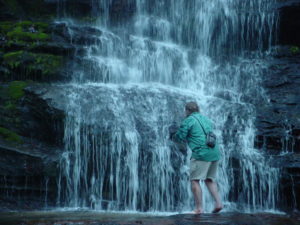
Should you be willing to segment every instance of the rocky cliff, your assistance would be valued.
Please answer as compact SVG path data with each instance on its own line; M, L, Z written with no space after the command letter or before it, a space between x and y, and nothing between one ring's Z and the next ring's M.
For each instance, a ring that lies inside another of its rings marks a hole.
M280 16L279 25L278 44L273 50L273 58L271 62L269 70L264 74L263 81L264 88L269 98L269 103L265 105L257 105L257 127L258 131L257 140L257 147L271 154L277 155L274 164L282 169L281 194L282 206L292 210L296 208L299 210L300 194L300 106L300 18L300 1L287 0L278 2L278 11Z

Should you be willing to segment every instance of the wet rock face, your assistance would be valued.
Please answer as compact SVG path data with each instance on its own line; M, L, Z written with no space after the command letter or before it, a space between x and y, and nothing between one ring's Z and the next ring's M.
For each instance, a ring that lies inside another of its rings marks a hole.
M56 193L56 176L58 168L58 157L59 153L58 149L50 148L49 146L38 143L25 144L14 147L9 146L8 144L1 141L0 144L0 192L0 211L5 210L12 210L17 208L22 209L33 209L42 208L46 206L54 206Z
M280 28L279 39L279 43L283 45L296 45L300 46L300 2L297 0L284 0L286 1L281 1L278 3L279 7L280 19Z
M56 13L56 4L53 4L53 1L49 0L34 0L30 1L16 0L1 0L0 3L0 20L2 21L15 20L22 19L24 20L30 18L30 19L37 18L43 19L48 18L52 16Z
M51 107L48 102L40 98L38 94L32 94L30 86L26 90L26 95L22 103L23 107L22 108L22 120L24 121L22 129L23 129L23 135L28 138L37 139L45 143L56 146L62 146L63 138L63 126L64 112Z
M51 26L53 33L53 38L55 42L61 42L68 46L69 45L73 46L73 48L77 47L77 52L79 47L83 45L89 45L97 43L97 42L102 34L102 30L93 27L87 26L79 26L71 25L61 22L63 23L55 23L51 25Z
M16 116L21 123L13 124L8 116L2 115L0 122L1 126L8 127L17 133L14 135L19 138L17 142L10 138L0 137L0 210L27 209L33 209L42 208L46 206L54 206L56 197L56 180L58 172L58 163L60 158L63 133L62 125L64 114L59 110L54 108L46 101L38 96L44 92L33 93L29 87L28 87L21 99L14 101L15 107L19 110L11 116Z
M279 167L282 169L282 175L280 185L281 192L280 193L280 197L281 201L280 208L285 210L287 209L291 211L295 211L295 209L299 210L300 194L300 154L287 154L289 155L284 155L275 157L273 162L274 166Z
M115 127L118 129L128 128L130 125L127 120L134 124L136 122L135 130L137 128L139 135L138 140L141 144L139 159L139 182L143 181L149 174L155 174L155 169L152 165L152 153L156 146L155 137L155 129L151 128L147 120L153 113L146 101L142 103L138 98L144 99L145 97L150 95L155 99L167 99L169 105L175 112L179 110L188 97L179 93L171 91L166 88L157 88L157 90L151 90L147 87L143 88L134 86L132 87L121 87L117 89L98 85L89 85L80 88L76 85L69 84L61 85L53 85L49 86L43 85L39 87L26 88L26 90L42 99L46 100L51 107L58 109L64 109L68 108L68 121L72 120L72 115L82 122L81 127L85 130L85 134L80 135L84 144L79 147L92 152L87 160L82 157L82 161L86 160L89 169L88 174L94 174L94 164L102 167L102 162L108 162L112 152L108 148L108 153L96 158L92 157L104 146L109 146L108 143L112 143L112 137ZM182 159L182 153L176 150L174 145L174 152L172 155L172 167L177 170L174 174L178 181L182 173L180 170L184 161ZM109 185L104 185L103 190L103 198L108 199L112 198L109 193L114 189ZM109 177L114 176L115 171L108 169L102 175L105 183L109 184ZM70 99L69 93L76 93L82 97L72 99L73 105L66 104L65 99ZM73 127L69 128L66 123L66 139L72 138ZM86 147L91 145L90 137L96 138L97 142L94 146L97 151ZM135 110L135 116L131 118L124 116L119 116L131 111ZM141 185L140 192L146 193L146 198L152 193ZM127 154L125 149L120 153L125 155L120 159L127 163L125 159ZM85 178L90 176L80 176L81 184L85 183ZM122 138L119 142L122 145L127 145L126 140ZM141 210L150 210L144 205L140 205ZM68 181L62 173L62 183ZM62 190L66 190L70 186L61 186ZM77 110L81 111L82 116L78 117ZM171 191L175 190L179 187L175 184ZM97 103L98 107L89 107ZM166 121L166 119L162 113L162 120ZM116 107L124 109L115 111ZM116 102L113 99L121 99ZM123 177L128 176L124 172ZM91 201L89 197L85 201ZM92 186L97 187L98 183ZM162 112L167 110L162 108ZM60 195L65 196L65 192ZM156 183L150 182L155 186ZM86 195L81 198L85 199ZM59 199L64 203L63 199Z
M88 26L80 26L66 27L66 24L46 23L47 29L45 31L49 38L47 41L41 41L37 42L31 40L25 45L4 45L4 54L0 54L1 64L3 55L10 56L16 56L18 61L26 60L19 56L50 56L60 57L64 63L62 67L55 73L47 74L41 74L34 70L29 73L24 73L19 69L26 69L26 67L18 68L19 67L9 68L9 63L0 65L0 68L8 72L9 76L1 76L0 81L0 143L2 147L0 149L0 184L0 206L0 210L19 209L34 209L46 207L45 197L49 198L46 204L54 206L56 200L58 165L58 160L62 149L64 133L63 125L64 113L59 106L64 105L63 97L58 95L55 91L43 98L46 90L49 89L49 81L66 81L70 79L70 63L74 60L73 56L76 49L79 56L84 46L96 42L101 35L102 31ZM24 26L18 23L11 22L12 28ZM36 88L36 81L42 82L45 86ZM29 63L19 65L36 65L33 58ZM58 103L54 106L49 99L55 99ZM34 81L12 81L16 79L19 80L25 80L29 79ZM71 34L76 36L74 39ZM12 59L11 62L17 62Z
M299 161L300 143L300 88L300 55L298 51L293 51L292 46L281 46L276 49L273 56L270 60L269 72L264 74L263 81L263 85L270 102L263 105L259 103L256 107L257 111L256 125L258 133L256 141L256 146L272 155L277 155L286 152L281 156L274 156L273 162L275 167L281 168L282 172L280 187L280 207L285 210L290 210L299 209L300 195L300 165Z
M136 10L136 4L135 0L128 0L126 1L122 0L113 0L110 9L111 20L116 23L118 23L125 19L127 20L131 18L134 14Z
M276 152L283 151L281 150L292 152L290 151L299 152L300 150L300 116L298 112L300 111L300 67L299 63L300 59L300 54L291 53L290 47L282 47L277 49L273 59L270 59L270 69L268 73L264 74L263 83L266 93L270 100L270 102L265 105L257 105L258 114L257 118L258 138L258 147L262 147L269 150L273 150Z
M64 17L66 16L76 18L90 19L104 13L108 8L110 21L113 23L119 23L127 19L131 18L136 10L136 0L119 0L107 1L107 8L105 9L100 6L97 1L89 0L67 0L63 1L57 0L45 0L46 4L51 7L56 7L59 16Z
M277 152L283 151L290 151L299 152L300 140L300 91L299 87L300 83L300 64L299 66L300 57L299 53L295 54L292 54L289 47L284 47L282 48L278 48L274 58L270 62L270 68L269 73L263 75L263 84L270 101L269 103L262 105L257 105L257 112L258 110L257 120L258 136L257 141L258 147L263 148ZM288 52L285 54L282 52Z

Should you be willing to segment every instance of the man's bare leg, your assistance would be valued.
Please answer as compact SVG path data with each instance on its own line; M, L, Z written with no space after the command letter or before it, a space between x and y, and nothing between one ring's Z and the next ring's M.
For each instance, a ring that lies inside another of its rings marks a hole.
M208 189L213 197L215 201L215 210L214 208L213 213L217 213L223 209L223 205L221 201L220 194L219 196L217 185L215 181L214 183L214 181L210 179L206 179L205 182L206 185Z
M193 213L198 214L199 214L203 213L202 206L202 191L200 185L199 180L192 180L191 183L191 187L194 197L195 202L195 206L196 206L194 211L193 212Z

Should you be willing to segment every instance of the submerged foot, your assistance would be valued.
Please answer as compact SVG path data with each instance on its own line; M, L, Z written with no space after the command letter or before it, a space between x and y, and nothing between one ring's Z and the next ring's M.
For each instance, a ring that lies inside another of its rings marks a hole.
M190 214L202 214L203 212L203 210L201 209L197 209L193 210Z
M220 212L223 208L223 205L218 205L220 206L216 206L212 212L212 213L216 213Z

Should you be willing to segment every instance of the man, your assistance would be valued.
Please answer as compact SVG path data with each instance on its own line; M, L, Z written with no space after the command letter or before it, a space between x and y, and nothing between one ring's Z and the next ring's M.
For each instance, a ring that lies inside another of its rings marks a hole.
M178 130L173 125L170 127L171 139L177 142L182 142L187 141L188 145L192 152L191 160L190 165L190 174L191 186L195 202L195 209L192 213L199 214L203 213L202 204L202 192L201 187L199 183L200 180L204 180L207 187L215 201L215 209L211 212L216 213L222 210L223 207L215 180L217 171L218 163L219 158L220 160L220 153L217 145L212 148L206 145L206 133L212 130L212 124L210 120L204 116L199 113L199 108L196 102L190 102L185 105L186 116Z

